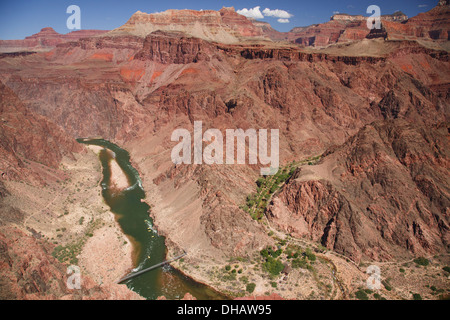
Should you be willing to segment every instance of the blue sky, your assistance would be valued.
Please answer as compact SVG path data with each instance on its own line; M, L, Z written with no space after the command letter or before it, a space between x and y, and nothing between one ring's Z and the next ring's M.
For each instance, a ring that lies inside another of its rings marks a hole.
M81 9L81 29L94 29L111 30L124 24L134 12L138 10L149 13L163 11L169 9L192 9L196 10L205 9L219 10L224 6L233 6L237 10L245 8L249 9L259 6L262 12L265 8L283 10L292 15L287 23L278 23L278 17L266 16L260 20L268 22L278 31L288 31L294 27L326 22L334 12L367 15L366 10L369 5L379 5L382 14L386 14L401 10L410 17L429 10L437 4L439 0L346 0L342 1L330 0L279 0L275 1L261 0L247 0L243 1L225 0L194 0L190 1L172 0L161 1L143 0L113 0L107 1L85 0L0 0L0 39L22 39L37 32L44 27L52 27L59 33L66 33L73 31L66 28L67 18L71 15L66 13L68 5L78 5Z

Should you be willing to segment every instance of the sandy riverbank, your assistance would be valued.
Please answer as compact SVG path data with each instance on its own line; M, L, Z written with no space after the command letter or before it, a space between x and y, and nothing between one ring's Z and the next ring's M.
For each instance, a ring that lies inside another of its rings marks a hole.
M119 165L115 158L115 153L110 150L106 149L106 150L112 157L113 158L110 163L111 175L111 186L116 189L118 190L122 190L127 188L131 185L130 184L127 177ZM87 145L87 147L97 154L103 149L103 147L92 145Z
M80 260L85 268L93 275L94 279L100 283L113 283L125 275L133 268L132 259L133 248L132 243L123 233L118 223L114 214L108 210L108 214L101 217L109 222L95 231L94 236L87 241L81 255ZM121 190L130 186L127 178L115 159L111 160L111 182L117 189ZM103 148L98 146L89 145L88 148L98 155ZM107 152L113 152L107 149Z
M128 238L124 235L115 217L103 200L100 183L102 176L101 166L97 155L100 148L90 148L84 153L75 155L77 160L63 159L60 168L61 176L54 174L54 180L46 186L35 186L21 182L9 181L7 186L13 195L7 199L17 208L26 214L21 229L28 234L30 229L57 248L67 248L67 258L59 256L59 260L69 265L73 264L81 268L81 276L88 277L107 290L116 298L139 299L140 297L125 286L114 283L132 269L132 245ZM121 171L118 164L112 175L118 186L127 187L129 183L120 176Z

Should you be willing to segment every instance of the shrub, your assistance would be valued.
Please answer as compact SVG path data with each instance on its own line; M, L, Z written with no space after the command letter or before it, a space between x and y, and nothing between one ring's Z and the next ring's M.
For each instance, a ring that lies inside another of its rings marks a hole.
M256 182L257 186L260 187L264 185L265 183L265 179L263 178L259 178Z
M423 257L419 257L413 260L417 265L428 266L429 264L429 260Z
M277 250L273 252L272 251L272 256L275 258L279 257L282 253L283 252L282 249L279 249Z
M302 259L296 259L292 261L292 267L295 268L301 268L305 269L307 267L307 263L306 260Z
M450 273L450 267L449 266L445 266L444 268L443 266L443 270Z
M271 282L271 286L275 288L277 287L277 283L275 282Z
M383 279L382 283L385 288L387 291L391 291L392 289L392 288L388 282L384 280Z
M232 281L236 280L236 274L234 273L230 273L226 274L221 278L225 281Z
M291 259L293 256L293 252L289 249L285 251L285 252L287 259Z
M231 269L231 267L232 266L229 265L225 266L225 270L228 271L232 270Z
M369 300L369 299L365 291L361 290L360 290L355 293L356 298L360 300Z
M267 249L264 249L260 251L261 256L265 257L263 258L267 258L269 257L269 253Z
M272 248L268 247L268 248L261 250L260 253L264 258L272 257L276 258L282 254L283 250L281 249L279 249L275 251Z
M256 284L254 283L248 283L246 286L246 291L250 293L252 293L256 287Z
M255 204L255 196L253 193L251 196L250 194L247 198L247 203L248 207L253 207Z
M249 283L248 282L248 277L246 276L241 276L239 280L243 282L245 284Z
M272 258L273 257L268 257L266 262L263 265L263 269L270 273L271 275L275 276L279 275L284 268L284 266L282 262L280 260Z
M401 268L398 270L402 273L405 273L405 269Z
M413 296L413 300L422 300L422 298L420 294L414 293Z
M316 260L316 256L312 253L310 249L308 249L310 248L306 249L305 254L307 257L309 261L314 261Z

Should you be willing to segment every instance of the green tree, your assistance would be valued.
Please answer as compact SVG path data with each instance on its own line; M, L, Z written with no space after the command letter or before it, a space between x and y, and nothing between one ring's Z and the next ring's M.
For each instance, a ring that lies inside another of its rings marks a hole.
M266 180L263 178L259 178L256 183L258 187L260 187L264 185L265 185Z
M246 291L250 293L254 293L253 292L256 287L256 284L254 283L248 283L246 286Z
M422 300L422 298L420 294L414 293L413 296L413 300Z
M414 258L414 262L419 265L426 266L430 265L429 264L429 260L423 257L419 257L415 259Z
M263 269L265 270L272 275L275 276L279 275L284 268L284 267L283 263L279 260L272 257L268 257L266 261L263 265Z

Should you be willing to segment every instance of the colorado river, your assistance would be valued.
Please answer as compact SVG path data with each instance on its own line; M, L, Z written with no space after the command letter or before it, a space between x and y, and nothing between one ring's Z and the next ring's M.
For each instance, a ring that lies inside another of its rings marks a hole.
M99 146L103 147L99 155L102 166L103 176L101 183L103 198L114 214L125 235L129 238L133 245L133 272L139 271L166 260L166 250L164 237L160 236L153 226L153 222L149 215L150 207L141 200L146 198L138 172L130 163L130 157L127 151L108 141L101 139L76 139L80 143ZM168 299L180 299L188 292L198 299L204 300L211 299L225 299L226 297L205 285L200 284L185 276L168 265L156 269L124 282L129 288L147 299L155 299L160 296L164 296ZM111 186L111 161L115 159L129 181L129 187L123 190L117 190Z

